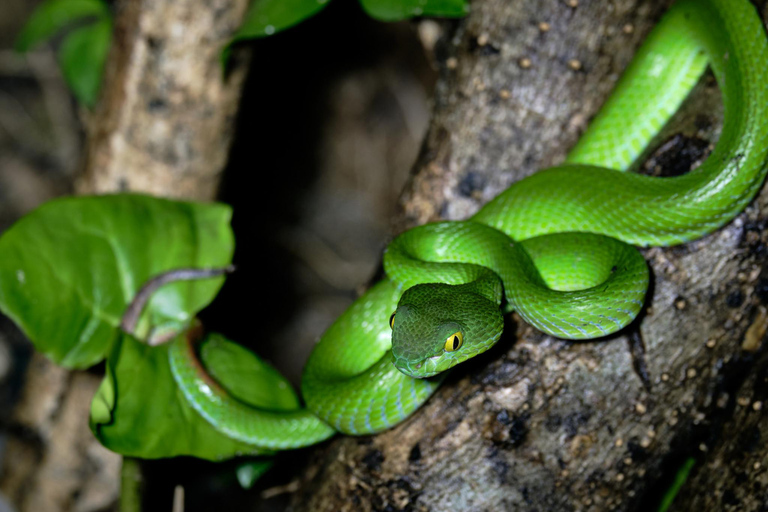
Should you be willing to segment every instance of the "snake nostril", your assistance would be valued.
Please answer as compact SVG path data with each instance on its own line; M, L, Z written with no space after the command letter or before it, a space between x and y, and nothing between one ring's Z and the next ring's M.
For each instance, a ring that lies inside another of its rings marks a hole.
M422 366L422 364L420 363L416 365L415 366L416 369L420 369Z

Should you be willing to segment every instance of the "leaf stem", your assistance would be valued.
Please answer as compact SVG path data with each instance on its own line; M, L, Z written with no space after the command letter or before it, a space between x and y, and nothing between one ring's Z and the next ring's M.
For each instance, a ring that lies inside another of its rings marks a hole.
M170 283L179 281L205 279L215 277L234 272L235 268L232 264L222 268L205 269L193 268L183 268L171 270L157 275L149 279L136 294L123 315L120 326L123 331L131 335L135 335L135 330L142 311L154 292L163 286Z
M677 495L687 480L690 473L697 460L691 457L690 456L677 471L674 481L665 494L657 512L665 512L669 509Z
M120 512L141 512L142 508L142 498L144 485L144 481L141 469L141 464L140 459L129 457L123 457L121 473L121 491L119 503L120 507Z

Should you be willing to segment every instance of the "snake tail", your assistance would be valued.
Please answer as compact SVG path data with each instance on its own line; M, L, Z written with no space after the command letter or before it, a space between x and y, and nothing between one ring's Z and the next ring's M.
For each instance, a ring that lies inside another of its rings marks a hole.
M206 372L196 354L196 344L200 334L198 329L192 329L189 333L177 337L168 347L170 368L176 382L188 403L217 430L233 439L258 447L277 450L298 448L318 443L332 436L336 432L305 408L294 410L277 410L261 409L242 402L222 387Z

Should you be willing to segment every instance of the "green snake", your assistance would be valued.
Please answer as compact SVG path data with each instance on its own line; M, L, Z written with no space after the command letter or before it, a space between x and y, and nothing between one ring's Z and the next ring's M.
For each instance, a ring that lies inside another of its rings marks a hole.
M768 162L768 45L760 17L748 0L681 0L671 8L647 38L605 105L562 165L541 171L512 185L467 221L426 224L403 233L388 245L384 257L385 278L367 291L325 332L306 364L301 387L307 408L287 412L259 409L242 403L220 388L198 363L192 341L175 341L169 352L173 375L189 404L219 431L235 439L269 450L295 448L319 442L338 431L350 434L376 433L403 421L433 394L449 368L490 348L502 335L503 314L513 310L534 327L561 339L588 339L612 334L629 324L642 309L649 278L648 266L635 246L672 245L694 240L728 223L753 199L764 179ZM661 178L627 172L710 65L722 92L725 124L713 152L699 167L682 176Z

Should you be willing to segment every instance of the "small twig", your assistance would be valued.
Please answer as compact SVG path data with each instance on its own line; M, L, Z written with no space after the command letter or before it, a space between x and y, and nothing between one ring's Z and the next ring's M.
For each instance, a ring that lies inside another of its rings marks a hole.
M122 462L121 477L120 512L142 512L142 498L144 481L142 473L140 460L132 457L124 457Z
M154 293L161 287L172 282L203 279L215 277L234 272L235 268L232 264L224 268L206 269L186 268L170 270L153 277L145 283L135 296L123 315L120 326L124 332L134 335L137 324L141 314L146 304Z
M184 487L178 484L174 489L174 495L173 499L172 512L184 512L185 506L185 496Z
M265 500L283 494L296 492L300 487L301 484L299 480L294 480L285 485L272 487L264 490L261 493L261 498Z

